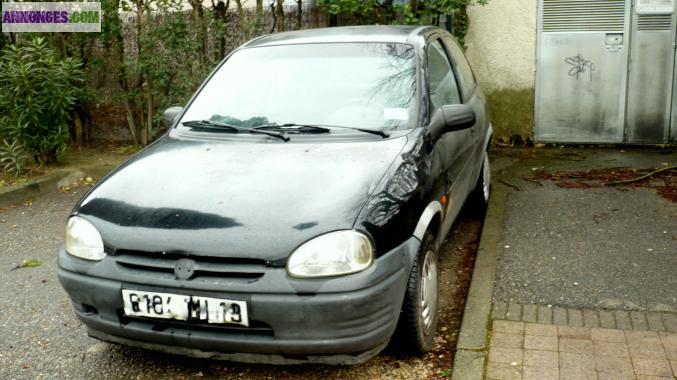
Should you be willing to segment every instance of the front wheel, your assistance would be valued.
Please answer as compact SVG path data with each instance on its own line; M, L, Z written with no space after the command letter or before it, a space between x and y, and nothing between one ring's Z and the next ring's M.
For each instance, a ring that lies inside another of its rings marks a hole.
M439 297L438 284L439 273L438 264L438 255L434 237L429 231L425 233L420 252L411 271L407 286L398 328L398 334L403 344L403 348L411 353L418 354L426 353L433 348L437 325L438 295Z

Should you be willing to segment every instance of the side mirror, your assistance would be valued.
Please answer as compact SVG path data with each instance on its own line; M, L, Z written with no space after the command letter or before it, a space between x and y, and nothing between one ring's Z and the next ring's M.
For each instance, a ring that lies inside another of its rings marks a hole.
M174 123L176 119L183 111L183 107L177 106L174 106L167 108L163 113L162 119L163 123L167 128L171 127Z
M439 108L433 116L430 125L431 134L434 140L437 140L443 133L458 131L472 127L476 122L476 114L471 106L463 104L456 104L454 105L446 105Z

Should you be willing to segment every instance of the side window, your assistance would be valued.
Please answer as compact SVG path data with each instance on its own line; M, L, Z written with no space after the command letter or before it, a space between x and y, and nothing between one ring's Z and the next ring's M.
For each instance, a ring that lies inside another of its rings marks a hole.
M469 63L462 49L455 40L449 37L444 37L443 39L444 45L455 63L457 75L461 78L458 78L461 85L461 92L463 93L463 97L466 101L470 97L475 88L476 84L474 75Z
M431 114L438 108L444 105L461 103L459 92L452 68L447 56L439 40L437 40L430 44L427 50L427 58L429 90L431 102Z

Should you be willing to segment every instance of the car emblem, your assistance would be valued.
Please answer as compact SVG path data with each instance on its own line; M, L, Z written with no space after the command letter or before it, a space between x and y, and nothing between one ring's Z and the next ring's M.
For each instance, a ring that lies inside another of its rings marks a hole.
M193 276L196 264L193 260L185 258L181 258L183 259L178 260L174 268L174 272L177 280L188 280Z

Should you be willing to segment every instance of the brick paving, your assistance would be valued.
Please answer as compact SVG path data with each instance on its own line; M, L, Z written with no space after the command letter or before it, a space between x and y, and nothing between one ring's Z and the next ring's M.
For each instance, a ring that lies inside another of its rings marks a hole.
M493 380L533 379L544 380L550 379L561 380L611 379L615 380L626 379L666 379L671 380L677 378L677 333L664 331L610 329L598 327L568 326L530 322L502 320L494 320L492 326L486 378ZM585 313L581 311L582 318L585 319ZM601 314L594 313L599 318ZM646 327L650 326L647 320Z
M565 308L555 306L524 304L500 302L493 302L492 319L528 322L536 322L546 324L581 327L651 331L659 331L677 333L677 313L671 312L641 311L606 310L582 309Z

